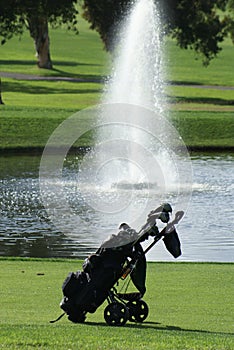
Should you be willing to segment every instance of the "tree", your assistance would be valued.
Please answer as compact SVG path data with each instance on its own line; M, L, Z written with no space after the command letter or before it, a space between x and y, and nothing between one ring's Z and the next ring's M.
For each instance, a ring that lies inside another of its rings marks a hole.
M53 27L57 27L62 25L66 25L68 29L78 33L77 22L76 0L41 0L37 1L33 0L0 0L0 35L2 39L1 41L2 45L14 35L21 35L25 29L29 30L30 34L34 41L38 61L37 63L39 68L43 68L52 69L52 63L50 55L50 45L48 25L49 24Z
M0 0L0 32L1 42L2 46L7 40L11 39L13 35L22 35L23 31L23 27L22 18L18 16L18 10L13 11L13 9L16 5L16 1L10 0Z
M84 11L82 15L87 21L91 23L90 28L97 31L100 35L101 38L107 51L112 51L113 47L113 41L116 33L116 29L124 16L126 12L131 5L132 1L130 0L117 0L119 1L111 0L83 0L83 9Z
M1 77L0 80L0 105L4 104L4 101L3 103L1 92L2 94L1 83Z
M234 0L229 0L227 7L227 9L229 13L229 22L228 26L229 24L228 32L229 32L233 42L234 42Z
M233 18L227 10L233 9L234 0L154 0L158 3L163 25L163 32L171 36L176 39L179 46L186 49L189 48L194 49L197 53L202 55L204 64L207 65L217 54L221 50L220 45L224 38L230 34L234 40L234 23ZM115 33L115 29L131 4L133 0L122 0L118 1L112 0L84 0L83 8L84 12L83 15L91 24L91 28L98 31L104 43L106 49L110 51L112 50L113 37Z
M52 68L52 63L50 55L50 44L48 24L48 18L44 11L42 11L39 13L34 12L30 14L27 14L27 21L30 34L34 41L35 48L38 61L37 63L39 68L53 69Z
M231 18L226 15L229 0L196 0L192 1L186 0L178 0L174 2L170 0L169 3L170 8L169 11L169 17L165 17L167 23L166 28L166 32L176 39L179 46L185 49L191 48L203 56L203 61L204 65L208 65L211 59L215 57L221 49L220 44L228 34Z

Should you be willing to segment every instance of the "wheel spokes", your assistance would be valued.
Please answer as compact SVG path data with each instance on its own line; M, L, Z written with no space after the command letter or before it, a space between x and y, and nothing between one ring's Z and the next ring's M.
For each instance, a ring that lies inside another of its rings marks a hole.
M131 301L126 304L128 305L126 305L129 310L129 320L132 322L142 322L147 318L149 311L147 304L142 300L134 300L136 301Z
M105 308L104 313L104 317L108 325L115 326L120 326L124 325L127 321L129 316L129 312L127 307L123 304L118 302L114 302L112 303L111 303Z

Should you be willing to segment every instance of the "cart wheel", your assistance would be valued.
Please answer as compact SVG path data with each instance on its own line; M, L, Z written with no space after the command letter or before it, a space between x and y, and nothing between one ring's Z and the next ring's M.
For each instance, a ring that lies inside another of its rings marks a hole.
M129 312L127 307L123 304L118 302L115 302L111 303L105 308L104 313L104 317L107 324L111 326L124 326L127 321L129 316Z
M129 301L126 305L129 311L129 321L134 322L143 322L147 317L149 312L148 305L142 300L136 300L134 301Z

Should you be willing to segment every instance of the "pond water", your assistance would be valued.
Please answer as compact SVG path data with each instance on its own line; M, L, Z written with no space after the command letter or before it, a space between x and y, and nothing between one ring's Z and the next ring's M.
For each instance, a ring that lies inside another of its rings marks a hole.
M96 250L103 240L99 230L99 219L94 217L95 224L77 227L77 234L75 238L60 232L49 219L40 199L38 173L40 156L0 156L0 194L1 198L0 217L0 256L53 257L67 257L84 258ZM234 154L211 155L195 155L191 156L193 172L193 187L192 196L186 213L178 228L183 254L176 260L185 261L201 261L234 262L234 231L233 227L234 219ZM175 259L165 250L163 243L159 242L147 255L148 260L159 261L170 261ZM91 210L86 219L92 221L93 212ZM111 223L117 227L119 222ZM82 214L82 205L78 209Z

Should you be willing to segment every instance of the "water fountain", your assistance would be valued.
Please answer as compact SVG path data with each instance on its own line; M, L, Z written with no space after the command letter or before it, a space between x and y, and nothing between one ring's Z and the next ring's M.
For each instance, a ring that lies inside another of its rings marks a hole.
M162 38L160 18L153 0L138 0L134 4L122 23L122 28L117 40L112 74L106 84L101 105L79 112L79 119L75 115L69 118L56 129L49 141L42 157L41 167L55 175L55 179L48 184L47 180L43 181L43 170L41 174L41 190L44 203L52 220L60 230L74 238L77 234L77 225L80 233L83 229L84 234L98 231L99 235L96 239L99 243L109 233L116 230L120 222L127 221L135 228L139 228L144 222L150 210L165 201L172 202L175 209L185 210L189 199L191 170L187 150L176 130L166 118L163 95ZM65 157L69 149L79 136L88 130L80 130L79 120L88 118L91 114L99 117L96 123L90 127L91 132L95 131L96 137L95 147L83 157L71 182L71 175L66 183L66 172L62 170ZM60 147L63 139L65 152L55 156L52 165L50 149L56 145ZM65 180L66 184L61 188L57 188L57 183L61 183ZM57 210L53 209L57 200Z
M158 118L158 123L162 137L168 136L168 132L162 131L165 126L163 115L163 91L161 33L161 27L159 15L156 6L152 0L141 0L135 2L131 9L122 22L120 32L116 41L115 58L111 75L105 87L105 92L103 98L103 103L110 104L117 103L122 105L110 107L107 113L102 114L101 123L112 123L109 127L101 128L97 139L97 143L103 143L108 132L112 140L127 140L128 144L123 152L126 161L121 164L119 159L115 161L112 158L112 164L114 171L108 172L108 176L103 175L103 179L106 183L110 182L120 188L130 188L134 184L140 188L146 188L146 183L138 184L146 177L136 169L136 162L131 161L137 153L137 146L139 145L155 153L155 145L144 127L145 124L151 124L150 117L142 126L142 121L148 113L141 108L137 109L136 106L147 108L158 113L153 117ZM151 188L152 184L148 178L148 184ZM135 106L131 111L130 105ZM156 181L154 178L153 182L156 186ZM113 149L112 154L116 153Z
M155 4L153 0L137 0L134 4L122 23L119 36L116 41L115 58L111 76L106 86L105 93L103 100L106 103L128 103L141 106L152 109L156 112L164 112L162 107L163 97L162 91L163 89L163 74L162 39L162 27L159 14Z
M103 103L107 105L101 115L100 122L104 125L98 130L96 154L99 159L98 163L102 168L101 184L119 189L149 191L154 190L159 202L169 198L172 191L181 197L181 185L186 186L190 190L191 170L187 150L180 137L168 120L165 108L163 67L162 26L158 10L153 0L137 0L133 5L123 21L116 43L115 57L111 76L106 84L103 99ZM186 195L180 203L185 209L190 195ZM130 216L135 216L135 210L126 213ZM153 205L146 195L148 204ZM137 202L138 193L133 201ZM144 213L149 209L147 204ZM123 200L120 195L119 202Z

